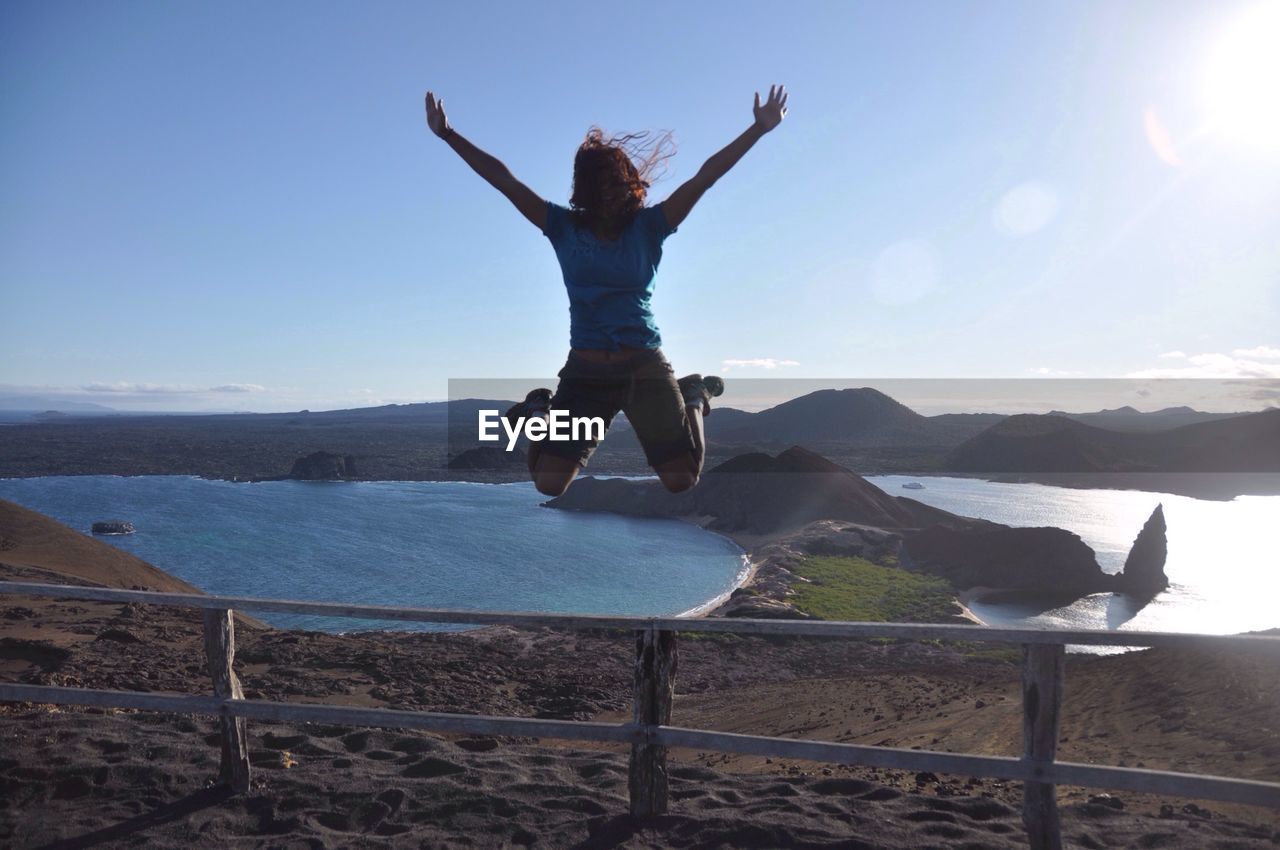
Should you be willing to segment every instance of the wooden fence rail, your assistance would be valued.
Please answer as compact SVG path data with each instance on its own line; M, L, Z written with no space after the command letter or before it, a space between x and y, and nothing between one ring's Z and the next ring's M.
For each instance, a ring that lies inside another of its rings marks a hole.
M822 637L976 641L1017 644L1080 645L1161 648L1244 648L1252 646L1268 652L1280 652L1280 638L1266 636L1096 630L1056 630L958 625L732 618L643 617L470 610L386 606L126 590L93 587L0 581L0 594L5 594L219 610L228 609L275 613L296 613L355 619L392 620L446 624L501 625L571 629L638 630L651 627L658 630Z
M1023 820L1032 850L1059 850L1063 844L1055 795L1056 785L1127 790L1280 808L1280 784L1217 776L1060 762L1055 758L1063 691L1066 645L1191 648L1224 647L1280 655L1280 638L1095 630L1040 630L938 625L775 620L598 616L412 608L137 591L0 581L0 594L147 604L202 609L205 648L215 696L186 696L0 683L0 700L136 709L220 716L221 779L238 792L249 788L246 720L325 723L473 734L507 735L632 744L629 781L632 813L643 817L668 810L667 749L674 747L1005 779L1024 782ZM998 757L713 732L669 726L677 663L676 635L680 631L851 638L934 639L1012 643L1023 645L1023 758ZM617 724L374 709L244 699L234 668L234 610L305 613L347 618L578 629L626 630L636 637L632 722Z

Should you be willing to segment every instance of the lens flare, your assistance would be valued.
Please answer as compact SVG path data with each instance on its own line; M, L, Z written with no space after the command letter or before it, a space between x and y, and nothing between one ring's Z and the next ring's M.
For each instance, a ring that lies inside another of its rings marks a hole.
M1144 112L1143 120L1146 137L1153 151L1160 160L1173 167L1181 167L1183 163L1178 153L1170 133L1157 112L1155 106L1149 106Z
M1059 208L1058 195L1051 185L1038 181L1027 181L1014 187L1002 197L995 210L993 218L996 228L1007 235L1024 236L1041 230L1051 223L1056 216Z

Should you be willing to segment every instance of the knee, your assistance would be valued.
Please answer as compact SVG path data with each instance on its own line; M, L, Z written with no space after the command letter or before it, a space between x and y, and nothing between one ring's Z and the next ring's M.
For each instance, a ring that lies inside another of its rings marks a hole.
M578 473L578 464L558 457L540 453L535 462L531 459L530 467L531 477L538 492L545 496L556 497L563 495Z
M701 469L701 464L698 457L692 454L672 460L654 467L664 487L671 493L679 493L687 491L694 487L699 481Z
M551 497L557 497L563 495L571 483L573 476L543 474L534 476L534 484L539 493Z
M661 482L670 493L680 493L691 489L698 483L699 475L692 471L682 470L680 471L660 472L659 477Z

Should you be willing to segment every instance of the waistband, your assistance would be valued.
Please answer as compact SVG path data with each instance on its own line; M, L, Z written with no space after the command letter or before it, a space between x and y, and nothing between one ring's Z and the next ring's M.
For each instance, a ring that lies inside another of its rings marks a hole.
M628 349L618 352L627 355L609 360L599 360L583 355L577 349L571 349L564 368L578 374L609 375L628 375L646 366L665 362L665 357L660 348L644 348L642 349Z

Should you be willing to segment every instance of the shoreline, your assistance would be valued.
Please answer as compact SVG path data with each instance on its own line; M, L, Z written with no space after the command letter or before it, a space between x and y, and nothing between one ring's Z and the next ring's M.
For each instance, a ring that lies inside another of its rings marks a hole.
M871 471L857 473L868 479L891 477L918 479L972 479L997 484L1030 484L1072 490L1130 491L1179 496L1206 501L1231 501L1241 496L1280 496L1280 473L1262 472L1183 472L977 473L958 471L935 470L926 472L892 471ZM452 470L442 469L413 478L395 477L358 477L314 481L283 476L261 477L183 472L114 473L109 472L0 475L0 481L15 481L44 478L109 477L116 478L178 477L238 484L252 484L296 481L307 484L384 483L503 485L529 483L526 475L501 471L461 476ZM591 476L606 478L645 479L654 477L651 472L593 470Z
M682 516L675 519L698 527L704 531L728 540L741 550L744 563L744 567L734 585L727 590L708 601L677 616L681 617L696 618L715 616L717 612L729 602L735 592L741 589L753 587L763 568L769 560L758 553L758 549L776 542L786 535L752 535L709 529L708 524L710 518L702 517Z
M723 616L720 612L725 608L738 590L754 588L763 568L770 564L770 559L758 551L769 545L776 544L787 536L786 532L770 535L751 535L726 531L720 531L709 528L710 517L681 516L674 519L697 527L704 531L722 538L734 544L742 553L744 565L733 586L710 600L676 616L693 619Z
M742 566L735 576L734 584L726 590L707 601L676 615L677 618L696 619L709 617L727 602L737 590L751 586L760 568L759 562L753 555L729 536L712 531L710 532L733 542L741 551Z

